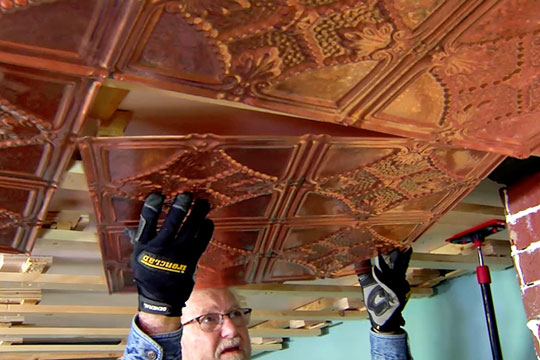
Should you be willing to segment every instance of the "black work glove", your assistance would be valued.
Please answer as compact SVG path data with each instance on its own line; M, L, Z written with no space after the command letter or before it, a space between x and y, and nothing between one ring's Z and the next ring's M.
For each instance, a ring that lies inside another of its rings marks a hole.
M390 333L399 333L403 331L401 327L406 323L401 313L404 308L407 301L407 297L410 290L410 286L405 277L412 251L412 247L406 251L402 252L397 249L393 250L389 255L387 263L381 254L375 260L375 264L372 268L372 273L359 274L358 279L362 287L366 307L368 311L373 330L377 332Z
M205 218L209 211L209 204L207 200L201 199L196 200L187 219L183 221L193 201L193 195L188 193L177 195L165 220L158 234L157 223L162 210L164 198L161 194L152 193L146 199L141 213L140 222L136 233L132 231L128 232L134 247L131 259L131 266L134 272L139 296L139 311L175 317L180 316L181 312L194 287L194 276L198 261L212 237L214 226L212 221Z

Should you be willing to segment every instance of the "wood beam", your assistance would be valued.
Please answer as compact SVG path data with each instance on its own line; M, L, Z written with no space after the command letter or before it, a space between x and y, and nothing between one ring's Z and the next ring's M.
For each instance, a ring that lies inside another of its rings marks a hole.
M51 316L60 314L67 315L103 315L107 316L114 315L133 315L139 310L134 306L97 306L75 305L0 305L0 314L18 314Z
M97 233L93 232L85 231L70 230L52 229L42 229L38 231L38 239L48 240L55 241L69 241L86 242L97 243L99 239Z
M478 259L476 255L447 255L439 254L417 253L413 253L409 265L411 267L435 269L454 270L475 270L478 265ZM503 269L512 266L512 259L508 257L499 257L485 256L484 259L485 264L489 266L493 270Z
M64 305L0 305L0 314L46 315L49 316L61 314L82 315L102 315L106 316L115 315L134 315L137 311L137 307L109 306ZM267 320L289 320L293 319L304 320L316 320L320 321L331 320L357 320L367 318L367 313L360 311L310 311L304 310L300 311L292 310L254 310L252 314L252 319L260 321Z
M24 273L2 273L2 282L7 283L25 283L34 285L38 288L47 289L64 289L86 291L107 291L108 289L105 276L89 275L76 275L54 274Z
M329 321L362 320L368 318L368 315L366 311L331 311L327 310L319 311L308 311L286 310L254 310L251 317L252 321L277 320L306 320Z
M19 337L42 338L77 337L97 337L101 338L105 337L120 338L128 337L129 332L129 328L99 328L65 327L41 327L13 326L11 327L0 328L0 337ZM309 337L321 335L321 329L293 329L263 328L249 329L250 336L259 337L275 338L294 337Z
M123 349L122 351L112 352L53 352L37 354L21 353L6 353L2 355L2 360L58 360L89 359L101 359L120 358L123 354Z
M69 352L73 353L118 353L122 354L126 345L121 344L119 345L65 345L0 345L0 353L24 353L41 354L34 359L43 359L42 354L47 353ZM252 351L273 351L282 349L282 344L276 343L278 344L256 344L252 345ZM1 359L7 359L3 354ZM23 359L29 359L28 356ZM55 358L49 357L50 360ZM88 354L84 355L88 358Z
M235 287L232 289L241 296L257 295L272 296L284 296L307 297L356 297L363 298L361 287L357 286L323 285L311 285L283 284L270 283L266 284L252 284Z

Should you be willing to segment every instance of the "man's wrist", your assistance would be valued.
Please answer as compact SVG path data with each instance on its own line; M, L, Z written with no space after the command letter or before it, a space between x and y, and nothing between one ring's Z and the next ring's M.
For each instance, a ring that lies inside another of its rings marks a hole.
M137 319L137 322L142 331L148 335L152 335L171 332L175 331L179 329L181 325L181 317L174 317L155 314L139 311Z
M400 327L396 329L387 330L382 328L379 326L372 326L371 330L376 333L378 334L385 335L400 335L405 333L404 329Z

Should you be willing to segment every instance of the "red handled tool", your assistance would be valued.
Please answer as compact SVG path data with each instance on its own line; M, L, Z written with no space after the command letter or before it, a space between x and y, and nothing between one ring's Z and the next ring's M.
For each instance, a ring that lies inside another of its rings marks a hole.
M491 280L488 266L484 265L484 261L481 248L486 237L490 235L501 231L505 229L505 221L495 219L482 224L460 233L446 240L448 242L456 244L462 244L473 243L477 249L480 265L476 268L477 279L482 291L483 300L492 353L494 360L502 360L502 354L500 342L498 334L496 319L490 287Z

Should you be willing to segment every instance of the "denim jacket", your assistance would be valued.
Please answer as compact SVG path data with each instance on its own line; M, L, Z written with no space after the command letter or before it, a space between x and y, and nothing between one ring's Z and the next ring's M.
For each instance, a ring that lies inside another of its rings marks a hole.
M180 339L182 335L182 328L173 332L150 336L144 333L139 327L137 323L137 316L135 316L132 323L124 354L124 360L182 360ZM375 333L370 331L371 355L372 360L408 360L412 359L409 354L407 339L407 334L395 335L384 335Z

